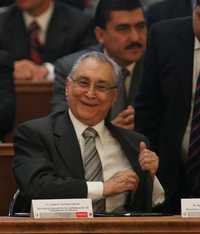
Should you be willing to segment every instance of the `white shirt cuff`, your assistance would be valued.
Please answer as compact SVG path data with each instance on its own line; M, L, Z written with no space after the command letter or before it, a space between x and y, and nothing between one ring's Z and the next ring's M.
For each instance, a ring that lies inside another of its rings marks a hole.
M54 68L53 64L49 63L44 63L43 65L45 66L48 71L48 74L45 78L45 79L50 81L54 81L55 77L55 71L54 73L55 68Z
M165 192L157 177L156 176L154 177L153 188L152 201L152 205L153 207L164 202L165 198Z
M91 198L92 200L99 199L103 197L103 182L87 182L88 192L88 198Z

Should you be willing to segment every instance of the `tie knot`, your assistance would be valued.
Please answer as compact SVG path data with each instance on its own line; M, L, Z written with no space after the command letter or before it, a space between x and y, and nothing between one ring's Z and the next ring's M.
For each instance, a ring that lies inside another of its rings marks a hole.
M35 21L33 21L30 25L29 30L31 31L29 32L39 31L40 29L40 28L39 24Z
M126 76L127 78L130 74L130 71L126 68L123 67L121 71L124 79L126 79Z
M93 128L89 128L85 129L85 130L82 135L83 135L83 136L85 139L90 138L95 138L97 135L97 133L95 129Z

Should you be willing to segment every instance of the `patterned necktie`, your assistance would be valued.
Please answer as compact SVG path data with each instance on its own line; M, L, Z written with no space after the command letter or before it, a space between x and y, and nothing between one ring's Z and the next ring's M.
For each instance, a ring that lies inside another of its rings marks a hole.
M111 121L113 119L122 111L127 107L127 94L125 84L126 79L130 74L130 73L126 68L122 68L121 70L121 74L119 86L118 91L118 96L116 101L113 105L111 109L110 116Z
M103 181L103 177L102 166L99 156L99 155L96 148L95 139L97 137L97 133L95 129L91 128L87 128L82 134L85 140L85 148L83 154L84 163L85 173L85 177L86 181ZM105 210L105 199L99 199L101 200L93 201L93 207L94 211L101 211Z
M198 154L200 157L200 73L197 80L197 81L195 94L193 112L191 126L190 141L189 146L188 157L196 157Z
M40 27L36 22L32 22L29 29L30 37L30 54L31 60L37 64L41 64L43 63L42 54L42 46L39 39L39 35Z

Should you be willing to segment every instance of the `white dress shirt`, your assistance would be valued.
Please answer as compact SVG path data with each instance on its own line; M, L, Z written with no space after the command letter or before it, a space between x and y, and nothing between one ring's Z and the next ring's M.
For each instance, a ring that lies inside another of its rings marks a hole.
M125 170L132 170L131 166L121 147L116 139L112 137L109 131L104 124L104 121L100 122L100 123L92 127L98 132L98 137L96 137L96 147L102 164L103 176L104 181L106 181L110 178L117 172ZM84 150L84 139L82 135L83 131L88 127L75 118L75 117L69 109L69 115L75 130L78 141L81 149L82 154ZM106 211L112 211L118 207L122 207L125 203L126 197L126 193L123 193L106 198ZM87 181L88 191L88 198L95 199L99 199L103 197L103 182L93 182ZM153 192L153 205L154 205L164 202L164 191L157 178L155 177L154 181Z

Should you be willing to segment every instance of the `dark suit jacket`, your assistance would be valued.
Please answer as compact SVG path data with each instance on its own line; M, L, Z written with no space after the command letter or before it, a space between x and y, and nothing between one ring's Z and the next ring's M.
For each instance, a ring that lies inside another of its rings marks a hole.
M157 2L155 4L149 5L151 6L147 9L146 14L147 21L149 26L153 24L162 20L173 18L190 16L192 15L192 11L191 0L165 0Z
M66 4L69 4L73 6L74 7L76 7L83 10L85 8L85 4L84 0L59 0Z
M19 204L19 208L22 212L24 208L26 211L30 209L30 199L71 198L87 198L87 186L84 177L84 170L81 155L80 147L77 139L76 134L70 119L66 112L58 112L46 117L30 121L20 126L16 134L15 141L15 150L16 154L14 158L14 172L17 183L21 191L21 196L25 197L26 205ZM138 153L140 141L147 141L144 137L138 133L115 127L109 123L108 127L112 134L119 142L133 168L139 176L140 180L139 188L134 195L134 200L131 192L128 198L126 206L127 209L141 210L146 211L151 209L152 182L150 174L142 171L138 161Z
M13 74L13 59L9 54L4 51L1 50L0 53L0 141L2 141L5 136L5 134L12 130L15 118L15 104L16 106L15 99L15 92L12 72Z
M1 0L0 7L2 7L8 6L14 3L14 0L3 0L2 2Z
M65 81L68 74L69 74L74 63L80 56L87 52L94 51L103 52L103 47L100 45L95 45L97 46L89 47L88 49L80 51L70 55L64 57L57 60L55 64L55 71L56 75L54 85L54 91L52 101L52 110L55 111L61 109L66 104L65 91ZM131 81L130 88L128 95L128 98L127 105L133 105L133 102L139 86L141 81L142 65L142 58L135 66Z
M150 144L160 157L158 176L165 189L167 195L171 196L175 195L175 204L170 204L171 208L180 203L179 196L184 196L179 191L184 190L185 182L183 171L183 166L181 154L181 148L182 142L189 116L191 103L193 68L194 37L192 27L192 19L189 17L171 20L158 24L152 27L149 38L148 46L144 60L144 74L142 84L135 101L136 115L136 129L149 138Z
M55 8L51 19L49 24L47 33L46 37L46 41L43 50L43 58L45 62L54 62L58 58L84 48L94 43L95 39L94 39L92 23L90 17L82 12L65 4L55 1ZM15 5L8 7L8 9L0 15L0 48L5 50L12 54L16 60L25 59L30 59L30 53L29 55L30 48L28 31L25 25L21 10Z

